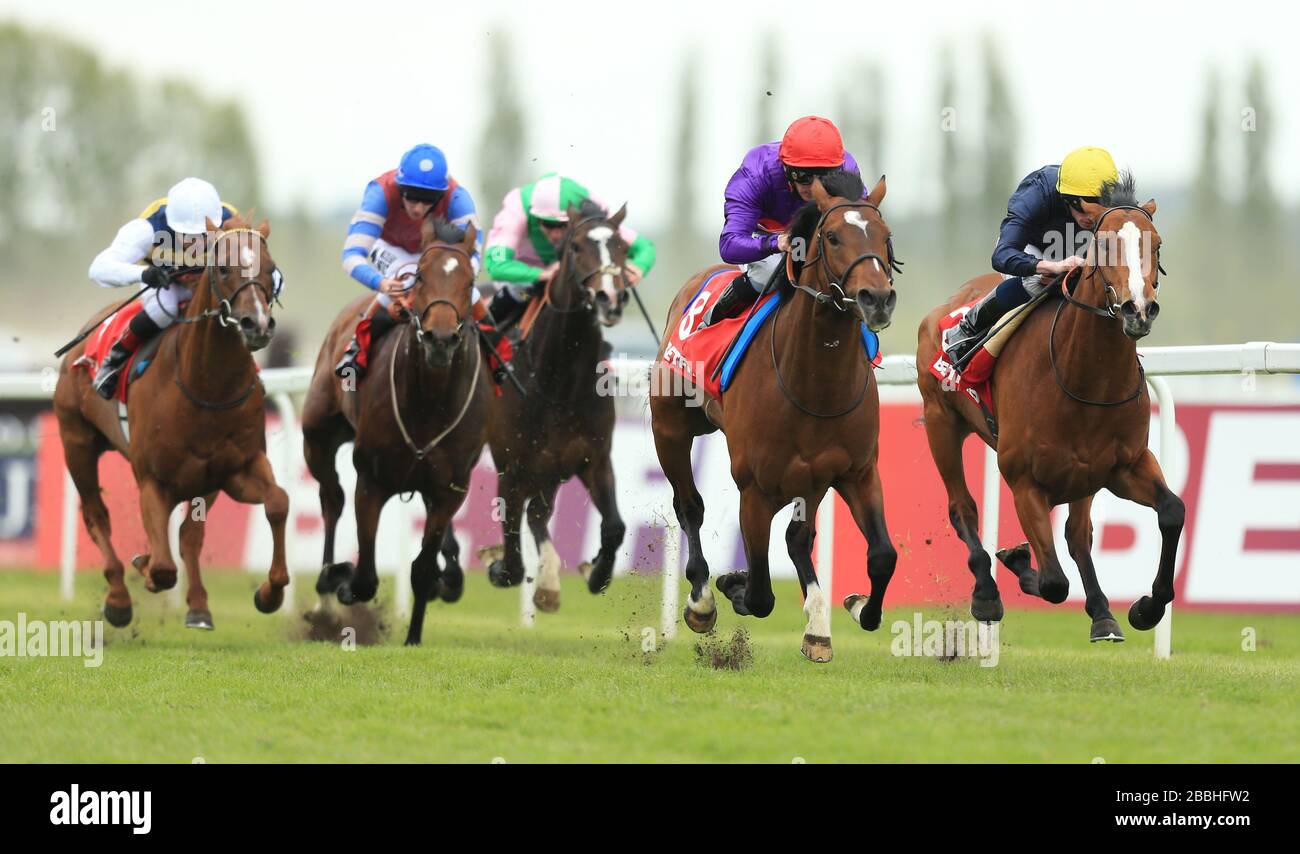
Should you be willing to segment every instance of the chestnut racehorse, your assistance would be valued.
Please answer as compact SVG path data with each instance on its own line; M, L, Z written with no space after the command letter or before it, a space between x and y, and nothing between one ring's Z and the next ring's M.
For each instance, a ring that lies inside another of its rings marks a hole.
M796 513L786 532L786 543L804 591L807 623L801 652L812 661L830 661L830 606L820 589L812 562L816 509L831 487L843 497L868 543L869 595L844 602L864 629L875 630L880 625L882 602L898 556L886 528L878 467L879 400L873 370L860 345L862 322L875 331L888 326L895 303L890 232L878 208L887 191L883 176L865 198L861 179L854 173L834 173L813 182L813 201L798 213L789 228L793 248L805 248L805 261L791 266L797 290L759 333L722 399L695 407L686 396L671 393L674 383L661 348L651 381L650 409L658 458L674 492L674 510L690 545L686 573L692 587L683 618L692 631L708 632L716 622L716 603L708 586L709 570L700 545L704 506L692 472L691 451L694 437L723 429L730 454L732 476L740 491L740 522L749 571L724 574L716 584L740 615L768 616L774 605L767 556L771 519L784 506L796 501ZM722 267L715 266L695 275L682 287L669 312L669 328L675 327L705 278Z
M218 227L208 222L208 259L182 317L162 334L150 368L129 385L126 435L121 427L116 401L104 401L91 389L91 372L73 367L86 351L84 341L65 355L53 397L66 463L81 498L83 522L104 558L108 591L102 611L110 625L129 625L133 610L122 563L112 546L110 517L100 494L98 459L108 449L128 457L140 492L140 507L150 552L133 559L151 593L170 589L178 580L168 538L169 515L179 503L187 506L180 532L180 548L187 572L187 627L210 629L214 626L198 568L206 517L220 491L241 503L262 504L273 535L273 557L268 579L254 594L256 609L267 614L279 609L288 580L283 534L289 506L287 494L277 485L266 452L264 393L251 352L266 346L274 334L275 266L265 243L270 229L265 220L255 230L237 216ZM104 308L91 321L100 323L112 310Z
M1153 224L1154 199L1138 207L1127 174L1096 223L1094 238L1072 293L1042 306L1027 317L1002 350L995 369L992 391L998 422L998 437L992 435L978 406L964 394L947 392L928 370L939 345L939 320L947 313L979 297L998 284L1001 276L991 273L968 281L948 302L931 312L920 325L917 361L926 430L934 460L948 492L950 524L969 549L968 565L975 578L970 612L978 620L1000 621L1004 610L988 556L979 540L977 508L965 481L960 448L972 431L997 451L999 470L1014 494L1017 516L1029 542L997 553L1000 560L1017 575L1022 589L1053 603L1063 602L1069 587L1055 549L1049 511L1055 505L1069 504L1065 534L1069 552L1079 568L1086 596L1085 610L1092 620L1090 640L1124 640L1097 579L1090 553L1093 534L1089 508L1101 488L1156 510L1163 543L1152 594L1132 604L1128 622L1141 631L1156 626L1173 596L1174 562L1184 517L1184 503L1166 486L1160 466L1147 447L1150 414L1149 397L1136 351L1137 341L1149 333L1159 310L1157 300L1160 238ZM1040 570L1035 574L1030 561L1030 548Z
M498 496L504 503L502 555L489 561L489 581L499 587L521 584L524 575L519 528L525 512L541 559L534 602L539 610L551 613L560 607L559 557L547 531L559 486L576 475L586 488L601 515L600 548L593 560L578 567L593 594L607 589L626 529L618 511L611 452L615 414L613 396L601 393L597 369L608 353L600 328L617 325L629 297L623 270L629 248L618 232L626 214L626 205L611 217L594 203L587 201L567 211L569 224L559 248L559 268L533 310L531 327L517 347L513 365L525 393L508 384L494 404L488 437L498 475ZM483 552L494 558L495 548Z
M438 595L450 602L459 598L464 580L453 549L445 554L447 567L440 568L437 560L455 514L465 498L470 474L484 447L491 381L471 308L474 270L471 260L476 236L473 224L464 232L441 221L425 220L416 280L406 298L405 322L389 332L371 349L369 374L363 382L336 377L334 368L373 296L361 296L345 307L332 325L321 348L303 411L304 451L308 467L318 483L325 528L323 566L316 588L323 596L333 592L344 605L372 600L379 586L375 562L376 533L382 508L392 495L419 491L427 513L421 549L410 566L414 605L406 644L420 644L427 602ZM358 564L334 562L334 534L345 503L335 464L338 447L353 440L353 461L357 474L355 506L359 547Z

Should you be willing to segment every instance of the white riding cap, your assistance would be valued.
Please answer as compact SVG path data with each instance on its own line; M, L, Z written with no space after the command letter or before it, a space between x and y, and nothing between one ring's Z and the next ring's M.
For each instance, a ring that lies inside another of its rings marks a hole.
M202 234L207 231L207 220L219 225L222 221L223 207L217 190L211 183L195 177L188 177L175 184L169 191L167 197L166 219L168 227L178 233L190 235Z

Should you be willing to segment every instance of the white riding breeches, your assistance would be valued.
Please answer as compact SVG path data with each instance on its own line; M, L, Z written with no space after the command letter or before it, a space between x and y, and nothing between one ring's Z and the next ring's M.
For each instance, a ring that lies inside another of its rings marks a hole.
M785 263L785 255L777 252L758 261L749 263L742 266L751 285L757 293L761 294Z
M180 304L191 299L192 293L189 288L174 283L166 288L153 288L142 284L142 289L150 291L141 298L145 312L161 330L170 326L181 314Z
M418 271L419 254L408 252L381 239L377 239L369 255L370 264L385 278L394 278L406 281L409 286L413 285L415 276ZM377 295L378 302L387 309L391 304L393 299L381 290ZM473 286L471 297L471 305L478 302L481 297L478 287Z
M1031 299L1035 298L1045 290L1047 286L1042 282L1040 274L1034 275L1022 278L1022 286ZM1044 258L1043 250L1032 244L1024 247L1024 252L1040 260ZM1008 274L1003 274L1003 281L1014 277Z

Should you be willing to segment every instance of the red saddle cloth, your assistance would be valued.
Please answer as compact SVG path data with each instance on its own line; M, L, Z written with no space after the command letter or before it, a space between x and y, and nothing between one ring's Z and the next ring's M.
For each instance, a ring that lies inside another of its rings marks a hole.
M721 375L715 370L725 355L726 349L747 321L750 311L742 312L739 316L717 321L701 330L699 325L726 286L741 274L735 269L716 272L706 280L682 314L663 353L662 362L696 388L700 388L716 400L721 398ZM766 302L778 297L774 292L751 308L756 314Z
M143 302L136 301L118 311L104 322L99 327L90 337L83 356L76 364L87 368L93 376L97 373L113 344L117 342L125 332L131 320L143 310ZM119 401L126 402L129 383L139 351L131 356L122 372L115 396Z
M982 344L967 361L963 369L959 370L950 362L941 345L928 369L932 375L941 382L946 390L965 393L978 404L987 407L990 414L994 414L991 384L996 358ZM939 326L940 342L948 330L957 325L977 300L957 308L941 319Z

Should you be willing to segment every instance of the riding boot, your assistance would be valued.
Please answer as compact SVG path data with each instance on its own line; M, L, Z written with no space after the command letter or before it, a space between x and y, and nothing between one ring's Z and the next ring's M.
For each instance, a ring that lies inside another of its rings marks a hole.
M758 294L745 273L742 273L727 285L705 317L700 325L701 329L722 320L737 316L741 313L757 299Z
M1006 312L999 298L1000 287L990 291L967 311L959 323L944 334L943 347L951 362L958 365L981 343L985 335Z
M516 299L506 287L500 287L489 304L488 311L497 329L502 334L521 319L527 308L528 302Z
M367 371L365 366L359 361L361 347L355 332L342 358L334 370L336 376L343 378L354 377L359 380L364 377ZM385 307L376 303L377 310L373 311L369 319L370 350L372 353L380 338L397 324L390 311Z
M116 393L120 382L122 370L126 367L131 357L143 344L161 331L161 327L145 312L141 311L130 322L127 328L118 341L113 344L101 365L92 383L93 388L104 399L111 400Z

